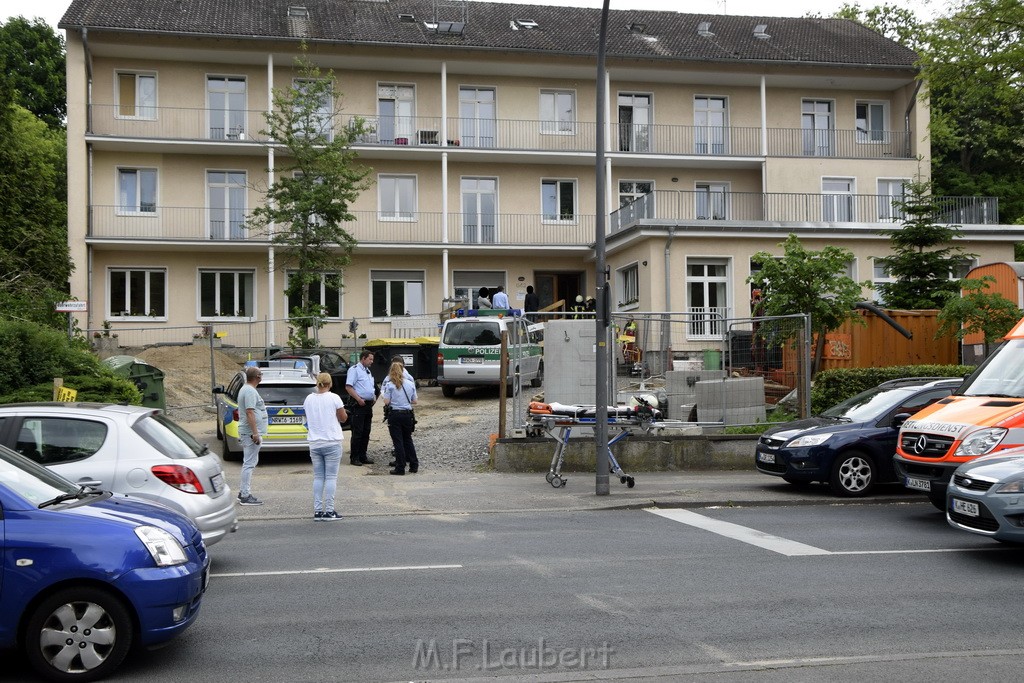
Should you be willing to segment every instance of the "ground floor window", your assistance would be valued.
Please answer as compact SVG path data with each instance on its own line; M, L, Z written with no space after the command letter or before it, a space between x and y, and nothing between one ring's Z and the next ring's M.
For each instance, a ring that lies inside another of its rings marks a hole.
M376 317L385 317L407 315L422 315L425 309L424 276L423 271L391 271L377 270L370 272L371 286L371 316Z
M307 288L310 303L321 306L324 310L326 317L330 319L340 319L342 315L342 301L341 297L342 285L342 276L338 273L325 273L320 276L319 280L309 284ZM293 310L301 307L302 302L301 292L296 292L292 294L286 294L286 313L290 315ZM287 276L290 283L291 278L297 275L297 271L288 271Z
M250 318L255 316L255 272L251 270L202 270L199 274L199 319L224 318Z
M167 306L166 269L147 269L113 268L108 271L108 296L107 318L147 317L152 318L166 318Z
M720 339L725 332L725 320L729 317L728 300L728 262L724 259L687 259L686 271L687 309L689 324L688 336L692 339Z
M639 301L639 290L638 277L639 273L638 264L634 263L617 271L618 296L617 307L621 309L637 306Z

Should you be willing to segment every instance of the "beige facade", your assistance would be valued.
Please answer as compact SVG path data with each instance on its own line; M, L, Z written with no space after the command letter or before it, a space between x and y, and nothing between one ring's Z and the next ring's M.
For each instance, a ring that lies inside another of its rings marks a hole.
M605 213L612 310L716 311L728 317L749 314L750 255L776 249L790 231L798 233L810 249L838 243L855 253L850 274L859 281L876 279L872 260L889 252L879 230L894 226L891 199L908 179L928 177L928 109L911 68L742 62L721 63L613 57L608 63L605 202L599 210L594 168L597 107L593 57L528 53L314 42L309 59L333 74L342 99L334 104L338 129L361 116L368 132L354 144L373 184L350 207L356 219L347 229L358 241L340 296L325 288L334 315L321 336L333 345L354 317L369 337L391 337L392 322L407 315L438 313L447 300L503 283L514 305L522 302L526 285L537 285L543 304L593 293L596 215ZM69 238L76 267L71 293L91 303L83 328L147 326L170 328L284 318L287 263L244 219L260 204L276 158L262 131L272 88L289 88L296 77L297 41L133 34L129 31L68 29ZM981 263L1011 260L1020 233L999 225L994 205L983 198L957 198L950 219L964 225L964 245ZM266 343L282 343L288 331L279 323L267 323Z

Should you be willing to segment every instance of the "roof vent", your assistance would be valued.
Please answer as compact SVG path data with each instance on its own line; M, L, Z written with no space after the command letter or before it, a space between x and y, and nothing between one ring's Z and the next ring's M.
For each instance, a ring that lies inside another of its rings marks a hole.
M628 27L630 32L644 34L642 33L646 33L646 24L641 23L637 22L631 22Z
M309 19L309 12L307 7L300 5L288 5L287 15L291 18L304 19Z
M518 26L513 26L514 31L520 28L527 29L532 29L540 27L537 21L526 19L517 19L514 23Z
M770 35L766 33L767 24L759 24L754 27L753 35L756 38L763 40L770 38Z
M415 18L414 14L408 13L400 13L398 16L400 21L404 23L411 23L415 22Z
M699 23L697 31L700 36L707 37L713 37L715 34L711 30L711 22L705 21Z

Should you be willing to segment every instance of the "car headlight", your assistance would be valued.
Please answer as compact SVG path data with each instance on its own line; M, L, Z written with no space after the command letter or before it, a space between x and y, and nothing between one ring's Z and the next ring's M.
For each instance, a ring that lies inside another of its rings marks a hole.
M819 445L826 442L834 434L830 433L823 433L819 434L815 434L800 436L788 442L787 447L806 447Z
M188 559L181 545L173 535L162 529L152 526L139 526L134 529L135 533L145 546L149 552L157 566L164 567L186 563Z
M959 456L978 456L986 454L992 451L1001 441L1007 432L1006 428L989 428L976 431L965 438L956 451L954 455Z
M992 490L993 493L1008 494L1019 494L1024 493L1024 478L1013 480L995 485Z

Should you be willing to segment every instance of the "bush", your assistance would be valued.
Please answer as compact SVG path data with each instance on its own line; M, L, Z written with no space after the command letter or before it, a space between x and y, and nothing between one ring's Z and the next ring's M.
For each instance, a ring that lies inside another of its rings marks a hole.
M844 400L861 392L875 387L885 381L908 377L964 377L975 370L974 366L954 365L917 365L874 368L837 369L822 371L815 376L811 394L811 412L816 415Z
M0 397L0 403L53 400L53 378L62 376L66 387L78 390L78 401L88 401L141 404L141 394L130 380L119 378L90 351L83 340L69 340L65 333L32 323L2 320L0 325L0 386L4 392Z

